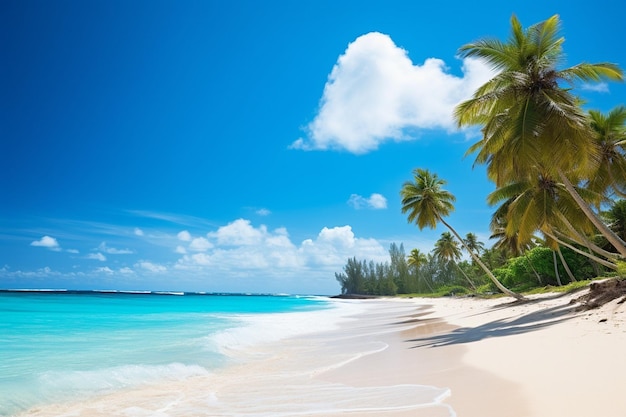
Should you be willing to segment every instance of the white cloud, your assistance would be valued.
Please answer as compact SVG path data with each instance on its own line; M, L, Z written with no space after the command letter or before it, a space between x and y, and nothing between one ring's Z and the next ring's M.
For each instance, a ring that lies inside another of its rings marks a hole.
M267 216L271 214L271 211L265 208L261 208L261 209L256 210L256 214L262 216Z
M205 252L191 254L183 254L176 265L176 269L205 269L214 272L219 271L220 276L244 274L253 269L258 277L286 274L293 278L301 275L307 271L313 270L320 272L322 268L332 278L332 272L341 270L347 259L354 256L360 259L371 259L377 262L388 260L387 252L379 242L374 239L356 238L350 226L323 228L316 238L304 240L299 247L292 242L286 229L280 228L270 231L263 225L254 228L248 220L239 219L208 235L218 242L215 247Z
M387 209L387 199L382 195L377 193L373 193L369 198L366 198L357 194L352 194L349 199L347 203L356 209L361 209L365 208L372 209Z
M262 239L268 233L266 228L263 224L257 229L251 226L250 220L238 219L225 226L219 228L217 232L207 233L208 237L215 238L219 245L232 245L236 246L243 245L253 245L261 243Z
M586 91L589 91L603 93L608 93L609 91L609 87L607 83L605 82L601 82L592 84L588 83L581 84L581 88Z
M307 263L326 265L333 265L339 270L345 263L348 258L355 257L358 259L366 259L381 262L388 259L387 252L377 240L371 239L357 238L353 232L351 226L347 225L346 226L330 228L324 227L320 232L315 240L309 239L303 241L299 252L307 259Z
M130 254L134 253L132 250L128 249L118 249L106 246L106 242L102 242L98 247L97 249L108 254L117 254L115 255L122 254Z
M107 258L101 253L99 252L95 253L91 253L86 256L86 259L89 259L102 261L106 261Z
M206 239L207 238L200 237L198 238L194 238L189 245L189 249L193 251L199 252L203 252L213 247L213 244Z
M187 230L183 230L177 234L177 238L182 241L188 242L192 239L191 235Z
M187 250L183 247L184 246L178 245L175 250L176 253L181 254L186 254L187 252Z
M406 131L417 129L438 129L454 130L453 109L460 102L470 97L474 90L496 74L485 63L469 58L462 60L463 77L459 77L449 73L444 61L436 58L429 58L421 65L414 65L409 58L406 51L396 46L388 35L373 32L361 36L351 43L335 65L325 86L318 113L306 129L306 138L300 138L292 144L291 148L310 150L338 149L360 154L374 150L382 143L389 140L399 141L413 139Z
M144 236L144 232L139 228L135 228L134 230L134 234L137 236Z
M104 266L106 267L100 267L95 269L95 272L99 273L103 273L109 275L113 274L114 272L111 268Z
M62 250L58 242L55 238L48 236L43 236L42 238L36 241L31 242L30 246L43 247L44 247L54 251L58 251Z
M67 249L66 252L74 254L79 254L79 250L75 249Z
M141 261L134 265L150 272L159 273L167 271L167 269L165 266L157 264L147 261Z
M130 274L134 274L134 272L131 268L127 267L124 267L119 269L119 273L127 275Z

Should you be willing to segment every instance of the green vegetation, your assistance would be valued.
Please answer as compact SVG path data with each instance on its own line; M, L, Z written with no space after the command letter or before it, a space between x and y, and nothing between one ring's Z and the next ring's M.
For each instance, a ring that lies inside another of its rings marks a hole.
M442 187L447 182L425 168L414 169L412 178L401 187L402 211L421 230L442 224L448 228L428 255L414 248L406 258L403 245L390 247L390 262L382 264L351 259L341 273L336 275L344 293L359 293L376 295L423 294L503 293L521 300L521 293L558 288L576 289L596 277L623 275L626 271L626 181L626 106L618 106L606 115L596 110L584 111L581 100L575 95L577 83L590 83L604 80L623 81L623 71L613 63L583 63L567 68L557 67L564 61L559 16L555 16L524 29L514 15L511 20L511 34L509 40L483 39L461 46L461 56L479 58L492 65L498 74L474 92L473 97L457 106L455 116L458 126L480 126L483 137L466 152L475 155L475 163L486 165L488 177L497 188L485 198L494 209L490 227L495 244L487 250L472 232L463 237L445 220L454 209L455 197ZM468 254L471 262L462 260L462 249Z

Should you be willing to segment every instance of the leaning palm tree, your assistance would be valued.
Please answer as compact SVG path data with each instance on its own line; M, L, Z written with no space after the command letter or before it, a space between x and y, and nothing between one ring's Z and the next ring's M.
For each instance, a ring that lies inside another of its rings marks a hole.
M435 243L435 247L433 251L433 254L444 263L453 263L465 278L473 290L475 290L476 286L463 269L459 266L458 261L461 257L461 250L457 241L455 241L453 235L449 232L445 232L441 234L440 239ZM465 241L466 248L470 246Z
M525 30L514 15L511 20L512 32L507 43L496 39L483 39L460 47L461 56L479 58L488 62L499 74L477 89L472 98L460 104L455 110L455 117L459 126L482 125L482 139L468 149L468 153L477 153L476 163L486 164L489 177L500 187L512 181L518 181L532 175L537 166L550 168L550 176L560 179L578 206L622 256L626 256L626 243L611 231L590 206L600 204L599 200L586 202L577 192L574 186L597 170L600 159L600 152L578 98L574 96L570 87L577 82L592 82L604 79L623 80L623 72L617 65L609 63L588 64L583 63L564 69L556 68L564 59L559 17L556 15Z
M408 213L408 221L416 223L421 231L425 226L434 229L439 222L445 225L465 248L470 255L485 272L499 290L508 295L517 299L523 299L523 296L508 289L503 285L499 281L474 252L468 249L458 232L444 220L454 209L455 197L448 191L442 188L447 182L427 170L418 168L413 171L413 181L406 181L401 189L402 205L402 213Z
M551 248L556 251L559 245L565 246L608 267L615 269L616 265L612 262L603 259L574 247L568 241L584 245L593 250L600 255L614 261L614 255L596 246L590 241L571 224L570 219L581 227L590 227L586 219L562 184L550 177L546 170L543 174L522 181L512 182L497 189L488 196L487 200L489 204L494 205L502 202L502 206L497 211L500 217L499 221L505 225L504 234L510 236L515 237L517 245L528 245L534 238L536 232L540 232L554 241L556 246ZM585 196L594 194L589 190L580 188L579 192ZM566 230L567 234L560 231Z

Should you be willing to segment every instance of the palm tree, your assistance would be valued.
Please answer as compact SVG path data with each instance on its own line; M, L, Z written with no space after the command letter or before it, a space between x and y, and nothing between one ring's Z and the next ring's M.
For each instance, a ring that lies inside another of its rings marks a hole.
M591 82L603 79L623 80L623 72L617 65L609 63L588 64L583 63L564 69L556 68L564 59L559 17L556 15L524 30L515 16L511 18L512 31L508 43L494 39L484 39L462 46L459 51L463 57L476 57L485 60L500 73L477 89L472 98L460 104L455 110L455 117L459 126L482 125L483 138L469 149L468 153L477 152L476 163L487 164L487 173L497 187L535 175L536 167L548 169L549 176L560 180L580 208L595 226L622 255L626 257L626 243L613 233L600 219L587 202L577 192L574 186L597 169L600 158L600 151L593 137L587 118L569 87L578 81ZM597 205L600 201L589 201Z
M468 248L476 253L480 256L480 253L485 249L484 244L484 243L479 241L477 237L474 233L468 232L464 240L465 244Z
M414 268L415 272L418 282L420 281L420 267L426 264L428 261L427 255L414 247L407 258L407 262L410 267ZM433 289L428 280L424 280L430 291L433 292Z
M604 193L611 189L622 198L626 196L626 147L626 106L618 106L605 115L598 111L590 110L589 113L590 125L595 135L593 136L600 150L600 155L601 159L597 170L587 182L586 186L598 192Z
M408 213L408 221L416 223L421 231L425 226L434 229L439 222L445 225L461 243L476 262L485 272L500 291L517 299L523 299L523 296L504 287L474 252L468 249L459 234L443 219L455 209L453 203L455 199L454 195L442 188L447 182L427 170L418 168L413 171L413 181L406 181L401 189L402 205L402 213Z
M445 263L452 262L462 274L468 282L472 289L476 289L475 285L463 269L459 266L458 261L461 257L461 250L458 243L454 239L454 238L450 232L444 232L436 243L433 252L434 255ZM467 243L465 247L469 247Z
M538 230L554 241L556 245L564 245L606 266L616 268L615 264L606 261L572 246L562 240L566 238L592 249L601 255L613 260L612 254L603 250L584 237L571 223L570 218L578 225L589 230L590 226L572 198L563 185L550 177L547 171L537 176L516 182L512 182L497 189L489 195L487 200L489 204L494 205L503 202L501 207L497 211L497 221L505 225L503 233L507 236L515 238L515 243L518 247L529 244ZM589 190L580 187L578 192L585 196L594 194ZM568 233L560 232L567 229ZM495 219L492 218L492 227ZM561 240L557 235L562 236Z
M492 232L489 239L497 239L493 247L494 249L501 250L512 256L521 256L523 255L538 281L541 285L543 281L527 254L527 251L531 249L535 244L534 239L521 243L518 238L518 233L510 234L506 232L508 223L507 215L511 202L515 199L511 198L501 205L492 216L490 224L490 228Z
M626 200L619 200L614 202L610 208L602 214L607 221L612 230L617 234L623 239L626 239Z

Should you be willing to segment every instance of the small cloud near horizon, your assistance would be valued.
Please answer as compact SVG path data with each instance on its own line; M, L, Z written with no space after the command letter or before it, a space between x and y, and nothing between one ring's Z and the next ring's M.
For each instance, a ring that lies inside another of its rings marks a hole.
M371 209L378 210L387 208L387 199L382 195L378 193L374 193L368 198L367 198L357 194L352 194L348 200L348 204L352 207L358 210L361 209Z

